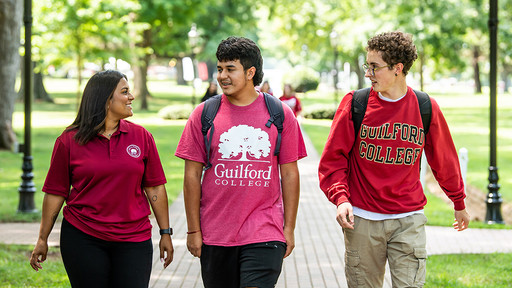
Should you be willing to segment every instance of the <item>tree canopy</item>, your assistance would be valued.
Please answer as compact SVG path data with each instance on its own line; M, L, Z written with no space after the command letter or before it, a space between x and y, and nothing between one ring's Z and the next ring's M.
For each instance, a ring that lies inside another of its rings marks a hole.
M82 65L86 61L96 63L100 66L113 57L133 61L135 54L139 56L148 55L154 58L178 58L189 55L193 52L198 59L204 61L213 59L218 41L231 35L246 36L258 42L263 51L264 55L287 60L294 66L303 62L305 48L310 65L317 70L328 70L332 68L334 54L329 35L334 31L339 36L337 47L341 61L352 63L365 53L364 48L367 39L379 32L399 29L412 34L419 52L424 58L422 65L428 65L435 75L444 75L471 67L475 46L480 51L478 61L486 60L485 50L488 36L487 27L488 9L483 0L444 1L422 0L396 1L389 0L377 2L362 0L351 1L331 0L310 1L304 0L259 0L255 2L244 0L201 1L197 0L170 1L164 0L128 0L121 3L114 0L43 0L35 2L34 49L34 58L43 68L49 65L61 66L69 62ZM500 22L500 37L510 37L509 9L510 1L501 1L500 14L504 16ZM194 23L200 35L200 43L193 51L188 40L188 33ZM509 41L502 40L500 47L501 52L510 54ZM510 65L510 56L502 61L503 70ZM150 38L144 38L144 31L151 31Z
M338 63L349 62L357 74L362 75L360 67L366 53L364 49L367 39L378 33L398 29L412 34L420 57L413 71L422 75L426 66L432 77L452 76L465 77L472 74L475 82L479 82L480 67L487 59L488 27L488 3L482 0L417 0L401 1L387 0L378 2L363 0L348 1L334 0L309 1L305 0L259 0L252 2L245 0L175 0L128 0L121 2L113 0L42 0L34 2L34 59L38 64L37 69L45 70L48 66L82 68L87 61L103 68L111 57L124 59L142 71L153 61L160 59L181 59L187 56L193 56L214 66L216 48L220 40L232 35L244 36L255 40L261 48L264 56L287 60L292 66L304 64L306 57L308 66L318 71L330 71L334 66L334 54L338 55ZM510 21L510 1L500 1L499 51L505 57L499 57L501 76L506 80L512 69L512 59L509 39L512 35ZM196 47L191 47L188 35L193 25L200 36ZM140 83L135 86L141 86L146 80L143 72Z

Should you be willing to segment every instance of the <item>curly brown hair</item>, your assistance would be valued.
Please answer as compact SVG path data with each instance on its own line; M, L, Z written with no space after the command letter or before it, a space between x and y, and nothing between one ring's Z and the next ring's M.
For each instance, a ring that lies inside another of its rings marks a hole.
M390 71L395 64L402 63L404 66L402 71L406 76L414 61L418 58L416 48L413 42L411 34L406 34L400 31L394 31L392 32L386 32L375 36L368 40L367 44L366 51L374 51L381 52L381 57L389 66Z

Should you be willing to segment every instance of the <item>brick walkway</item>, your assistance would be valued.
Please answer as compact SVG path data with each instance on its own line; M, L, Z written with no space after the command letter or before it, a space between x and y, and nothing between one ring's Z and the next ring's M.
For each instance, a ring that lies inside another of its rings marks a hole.
M319 188L317 173L319 157L307 138L308 157L299 161L299 168L301 175L301 193L300 204L295 234L296 240L296 247L291 256L285 259L281 276L276 287L281 288L324 288L347 287L344 272L344 247L341 229L335 220L336 209L327 199ZM168 268L164 270L159 260L159 253L158 244L159 238L158 227L153 218L154 252L154 261L150 287L186 288L203 287L200 275L200 268L199 259L192 257L186 248L186 225L183 199L181 194L174 202L169 209L171 224L174 229L173 243L175 249L174 260ZM449 227L439 227L427 226L427 251L429 255L455 253L477 253L512 252L512 230L476 229L468 229L463 232L457 232ZM2 223L0 227L0 243L13 244L35 244L39 229L39 223ZM49 240L49 245L58 246L60 224L56 224ZM387 272L384 287L391 287L389 274Z

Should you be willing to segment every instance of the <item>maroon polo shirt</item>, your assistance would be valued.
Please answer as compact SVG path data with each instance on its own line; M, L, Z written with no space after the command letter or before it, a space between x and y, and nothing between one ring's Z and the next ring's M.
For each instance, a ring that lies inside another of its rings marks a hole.
M154 140L151 134L141 126L121 119L118 129L109 140L101 135L95 137L85 145L80 146L73 138L77 130L64 132L57 138L52 155L51 164L42 191L52 194L64 196L67 200L63 212L65 219L77 228L85 233L107 241L139 242L151 239L150 208L143 187L153 187L167 183Z

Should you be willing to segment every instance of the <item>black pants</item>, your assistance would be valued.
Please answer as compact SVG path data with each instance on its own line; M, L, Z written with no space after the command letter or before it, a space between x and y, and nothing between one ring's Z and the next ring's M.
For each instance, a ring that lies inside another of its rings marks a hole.
M148 287L151 273L153 248L151 239L143 242L114 242L102 240L82 232L63 219L60 240L60 248L64 265L72 287L97 288L105 287L106 288L120 287L127 288L144 288Z
M203 244L201 254L200 263L201 261L203 283L206 288L231 288L248 287L273 288L275 285L281 272L284 255L286 251L286 244L282 242L274 241L270 242L258 243L248 245L231 247L213 246Z

